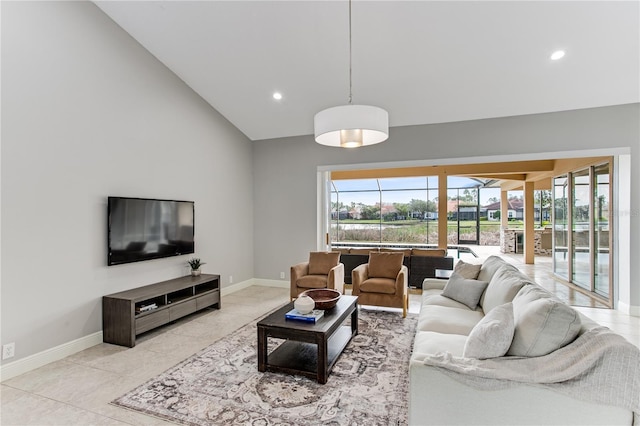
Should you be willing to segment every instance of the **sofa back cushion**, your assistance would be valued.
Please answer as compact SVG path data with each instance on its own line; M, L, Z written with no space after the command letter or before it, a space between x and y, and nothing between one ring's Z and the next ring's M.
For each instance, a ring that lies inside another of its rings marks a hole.
M477 279L483 281L490 282L493 276L498 269L503 266L509 264L498 256L491 256L485 260L482 265L479 273Z
M336 247L338 248L332 248L331 252L339 252L342 254L349 254L350 250L350 248Z
M349 252L349 254L365 255L369 255L372 252L379 252L378 248L351 248Z
M413 249L411 250L411 254L412 256L435 257L445 257L446 255L446 250L444 249Z
M394 279L395 280L403 264L404 254L401 252L397 253L387 252L371 252L369 255L369 271L368 273L369 277L386 278Z
M505 355L510 348L514 334L515 325L513 309L512 303L507 303L497 307L487 314L471 331L465 343L463 352L463 356L468 358L485 359L501 357Z
M514 309L515 333L507 355L534 357L546 355L565 346L575 340L581 329L581 319L579 313L569 306L552 297L548 297L537 291L524 291L513 300ZM535 298L536 293L542 297Z
M464 304L471 309L476 309L483 293L487 287L488 283L472 279L467 279L454 271L447 283L442 293L443 296Z
M519 291L514 299L514 301L517 299L520 306L538 299L543 298L555 298L554 295L537 284L533 283L525 286Z
M341 252L311 252L309 256L309 275L328 275L330 270L334 267L338 265L340 257Z
M411 249L407 249L387 248L380 248L379 250L380 252L384 252L399 253L399 252L403 253L404 257L406 258L410 256L412 251Z
M503 264L493 275L489 284L481 299L480 303L485 314L489 313L492 309L505 303L512 302L516 295L524 285L532 281L513 266L508 264ZM479 276L483 276L481 272Z

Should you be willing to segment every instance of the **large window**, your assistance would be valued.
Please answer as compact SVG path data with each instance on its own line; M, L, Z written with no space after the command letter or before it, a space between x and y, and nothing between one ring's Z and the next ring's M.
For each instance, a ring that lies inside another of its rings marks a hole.
M553 201L554 209L553 225L554 232L553 245L554 272L580 287L605 298L611 303L611 282L610 269L612 258L610 236L611 223L610 208L611 202L610 163L595 165L554 178Z
M441 216L447 221L447 245L466 244L499 245L500 224L499 211L500 188L486 186L488 182L478 179L463 177L448 177L445 183L447 187L447 210L441 213L438 208L439 180L437 176L417 177L331 180L330 242L334 245L363 245L372 244L397 245L417 245L438 246L438 221ZM487 205L493 206L493 210L487 209Z
M372 179L344 180L332 180L331 205L331 241L335 243L406 243L434 245L438 244L437 209L438 181L436 176L424 177Z

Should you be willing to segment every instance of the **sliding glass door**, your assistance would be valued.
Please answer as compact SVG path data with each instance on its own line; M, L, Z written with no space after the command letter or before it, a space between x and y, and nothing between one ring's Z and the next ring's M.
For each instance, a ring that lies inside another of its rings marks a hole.
M610 219L610 195L611 191L610 178L610 167L608 163L594 167L594 219L593 224L595 260L594 265L594 291L599 294L608 298L610 294L610 267L611 257L610 250L611 246Z
M590 169L584 169L571 174L572 204L571 224L572 236L571 240L572 244L571 260L572 264L571 275L572 282L586 289L590 289L591 273L591 269L590 264L592 251L590 233L591 213Z
M611 227L610 207L611 203L611 167L609 162L602 164L598 164L574 171L562 176L555 177L553 181L554 226L553 265L554 271L557 275L586 290L604 298L611 304L611 264L612 260L610 231Z
M569 261L568 257L569 249L569 233L568 229L569 219L569 189L567 176L563 176L554 178L554 192L553 199L554 211L553 224L554 233L553 244L554 272L565 279L569 281Z

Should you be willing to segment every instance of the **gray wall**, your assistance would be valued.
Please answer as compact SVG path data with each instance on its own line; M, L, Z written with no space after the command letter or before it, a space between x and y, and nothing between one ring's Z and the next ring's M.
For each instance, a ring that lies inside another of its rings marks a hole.
M290 264L307 259L309 250L316 250L317 200L316 179L318 167L338 165L394 162L498 156L524 155L620 147L631 149L631 209L621 215L630 215L632 236L640 237L640 163L639 104L554 113L431 125L391 128L389 140L378 145L352 150L325 147L315 143L312 136L267 140L254 142L254 186L256 211L254 216L255 278L278 279L280 271L287 271ZM620 295L631 294L623 302L636 308L640 307L640 281L620 283L623 288ZM630 259L640 259L640 238L632 238ZM640 264L635 262L620 268L630 268L630 277L640 277Z
M236 283L253 278L253 194L251 142L90 2L2 2L2 104L1 211L2 247L1 330L2 344L16 342L16 359L101 331L101 299L103 295L187 274L186 256L111 267L106 267L106 196L111 195L193 200L196 208L196 255L206 261L204 272L221 274L224 287L230 274Z

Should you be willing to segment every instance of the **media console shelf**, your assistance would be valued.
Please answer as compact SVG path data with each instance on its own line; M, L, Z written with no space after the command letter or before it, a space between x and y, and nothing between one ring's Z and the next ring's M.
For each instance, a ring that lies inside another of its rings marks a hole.
M220 275L203 274L196 277L188 276L157 283L109 295L103 297L103 342L131 347L135 347L135 339L137 335L173 321L192 313L211 306L220 309Z

